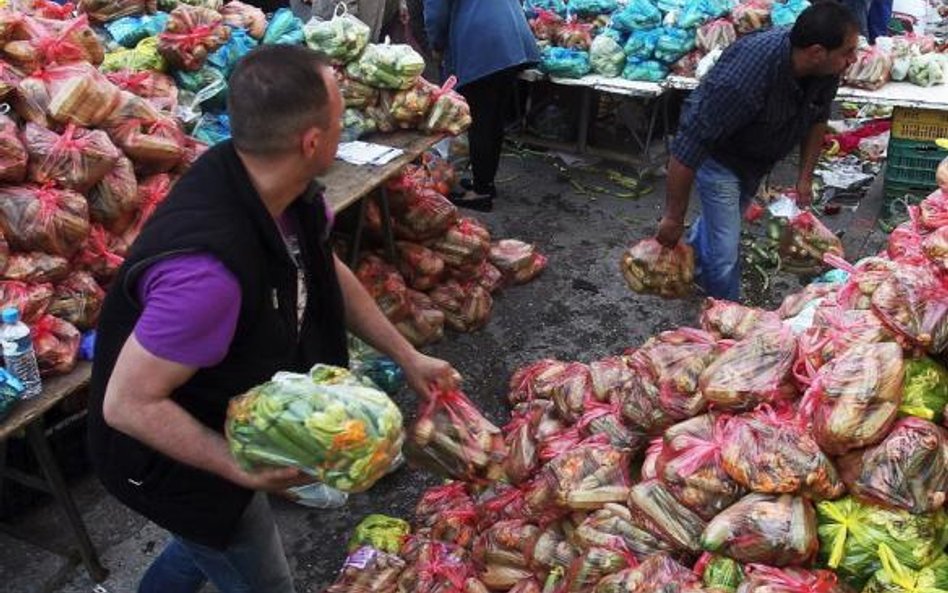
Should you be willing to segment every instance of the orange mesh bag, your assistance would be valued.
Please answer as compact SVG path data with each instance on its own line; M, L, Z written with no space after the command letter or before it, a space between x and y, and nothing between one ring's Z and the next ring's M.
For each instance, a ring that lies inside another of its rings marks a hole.
M35 186L0 186L0 228L13 248L24 251L41 251L70 258L83 244L89 233L89 220L86 200L79 194L71 191Z
M397 264L399 270L404 277L409 286L416 290L423 291L433 289L443 277L445 268L443 259L435 252L419 244L402 241L398 241L395 246L399 256Z
M478 264L487 258L490 248L490 233L480 222L470 218L461 218L457 223L449 228L443 237L433 242L431 246L434 250L441 254L447 265L455 267Z
M157 109L164 112L173 113L178 104L178 89L172 77L166 74L153 71L142 71L120 70L104 74L106 78L120 89L145 99Z
M105 133L99 130L94 131L76 127L70 124L61 135L31 123L26 123L24 136L30 160L28 170L30 180L41 184L52 183L83 193L88 191L105 177L115 166L122 153L114 146Z
M623 255L621 261L621 269L627 283L634 292L646 294L654 294L667 298L677 298L689 295L693 289L694 265L694 253L691 247L681 242L672 249L666 249L654 238L643 240L628 249Z
M89 18L99 23L106 23L122 17L155 13L157 9L157 0L78 0L78 7L79 11L89 16Z
M32 323L45 313L53 296L53 286L45 283L35 284L29 284L25 282L4 280L0 282L0 307L16 307L20 312L22 320L26 323Z
M92 225L89 237L85 246L74 261L80 268L92 274L98 282L108 283L114 276L124 261L124 258L115 253L110 245L110 237L104 228L98 225ZM75 323L78 327L83 324Z
M98 319L105 296L105 292L97 283L90 273L83 271L75 271L54 287L54 293L48 309L47 313L69 322L81 330L86 330L94 328Z
M12 280L30 284L55 283L65 278L70 273L70 261L63 257L52 255L37 251L23 252L11 253L7 259L5 268L0 268L3 277L8 280Z
M227 42L230 36L229 29L223 22L222 14L208 8L181 4L171 12L164 32L158 36L158 51L173 68L190 71L200 70L209 55Z
M362 259L355 271L357 277L375 301L384 315L394 323L404 320L411 314L411 305L408 299L407 290L404 280L397 270L377 256L371 255L365 255Z
M6 115L0 115L0 183L20 183L26 178L28 155L26 149L19 136L16 123Z
M51 315L44 315L31 326L32 338L39 368L43 376L66 374L72 371L76 364L81 337L80 331L68 322Z
M470 283L462 285L455 281L451 280L435 288L429 295L434 303L445 315L445 321L450 328L460 332L472 332L483 328L489 320L493 304L493 300L489 292L480 285L475 283Z
M235 0L225 4L220 10L224 23L230 27L245 29L251 37L259 40L263 38L265 34L267 26L267 21L266 16L260 8Z
M92 221L102 225L112 233L120 234L129 228L134 221L140 204L138 186L132 163L129 159L123 156L117 162L113 168L87 195L90 217Z

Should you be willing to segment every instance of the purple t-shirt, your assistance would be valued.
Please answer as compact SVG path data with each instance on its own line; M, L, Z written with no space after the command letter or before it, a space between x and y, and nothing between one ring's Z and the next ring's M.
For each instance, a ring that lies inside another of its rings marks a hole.
M140 344L149 352L157 357L191 367L209 367L220 363L226 356L235 333L241 302L241 290L236 277L214 256L205 253L171 256L152 265L139 277L137 295L143 309L133 332Z

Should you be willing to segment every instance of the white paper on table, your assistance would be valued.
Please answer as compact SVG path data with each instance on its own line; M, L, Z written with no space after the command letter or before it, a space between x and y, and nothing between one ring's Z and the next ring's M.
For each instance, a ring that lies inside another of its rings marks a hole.
M377 144L358 141L340 143L337 150L336 158L355 165L384 165L403 154L403 150L398 148Z

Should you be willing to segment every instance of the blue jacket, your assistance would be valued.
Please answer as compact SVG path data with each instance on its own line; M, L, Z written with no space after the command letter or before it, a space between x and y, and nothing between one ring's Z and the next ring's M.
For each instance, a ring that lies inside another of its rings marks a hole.
M458 85L462 86L504 69L538 62L540 58L536 41L529 27L519 0L424 0L424 14L430 49L443 52L445 75L454 74L458 79Z

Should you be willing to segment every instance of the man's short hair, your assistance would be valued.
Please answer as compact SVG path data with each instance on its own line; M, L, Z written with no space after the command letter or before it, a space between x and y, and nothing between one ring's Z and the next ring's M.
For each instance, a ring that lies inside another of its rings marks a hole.
M819 0L802 12L793 26L790 36L792 46L796 48L805 48L814 45L819 45L831 51L840 48L845 44L847 36L853 32L859 32L860 28L856 18L849 8L835 0Z
M252 154L275 154L291 150L302 132L313 126L326 127L329 115L328 110L329 95L322 71L330 66L328 60L321 54L302 46L275 44L255 48L240 60L229 79L228 104L233 144L240 150Z

